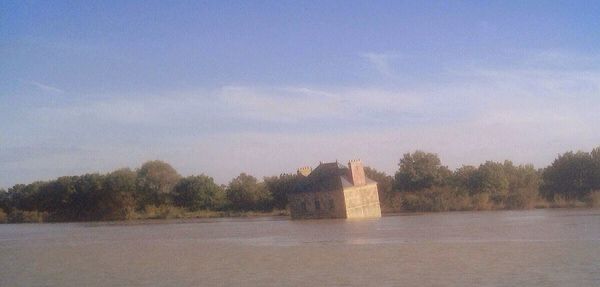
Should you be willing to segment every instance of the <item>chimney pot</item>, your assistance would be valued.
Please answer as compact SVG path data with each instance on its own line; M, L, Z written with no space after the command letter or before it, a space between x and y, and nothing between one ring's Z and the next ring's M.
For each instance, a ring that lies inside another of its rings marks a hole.
M361 161L359 160L350 160L348 164L349 172L348 178L349 176L349 178L355 186L365 185L366 183L366 179L364 171L364 168Z

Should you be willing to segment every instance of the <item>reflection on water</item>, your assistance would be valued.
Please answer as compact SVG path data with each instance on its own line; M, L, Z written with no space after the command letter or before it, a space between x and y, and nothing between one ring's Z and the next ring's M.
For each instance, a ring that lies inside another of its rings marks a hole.
M304 285L433 286L600 286L600 210L536 210L531 211L465 212L391 216L369 220L321 220L291 221L284 218L240 218L164 221L139 221L131 222L0 225L0 286L104 286L108 285L143 286L253 285L258 286Z

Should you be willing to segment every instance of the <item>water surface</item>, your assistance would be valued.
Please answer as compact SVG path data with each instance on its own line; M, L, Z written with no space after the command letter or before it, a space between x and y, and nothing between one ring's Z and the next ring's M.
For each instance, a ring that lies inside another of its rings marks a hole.
M600 286L600 210L574 210L551 210L441 213L414 215L388 216L375 220L321 220L291 221L286 218L221 219L170 221L140 221L134 222L0 225L0 286L308 286Z

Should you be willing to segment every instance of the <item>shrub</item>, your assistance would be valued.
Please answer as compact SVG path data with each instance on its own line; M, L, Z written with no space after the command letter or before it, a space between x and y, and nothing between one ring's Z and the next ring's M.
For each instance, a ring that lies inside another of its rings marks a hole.
M8 222L13 223L41 223L47 221L48 215L48 213L44 212L31 211L13 210L8 216Z
M586 204L590 207L600 207L600 190L596 190L596 191L591 192L586 196L585 200Z
M483 192L485 193L481 193L473 195L471 199L472 207L473 210L488 210L492 209L492 204L490 201L490 197L489 193Z
M7 214L3 211L5 210L0 209L0 223L6 223L8 219Z
M180 218L184 217L185 211L181 208L176 207L169 205L162 205L158 206L148 205L145 209L141 216L142 218L153 219L167 219Z
M433 188L418 192L406 192L402 199L402 206L404 210L421 212L428 211L452 211L471 210L470 198L466 194L462 194L455 190L443 187L435 187Z
M221 206L225 198L225 193L216 183L215 185L213 178L205 175L198 176L191 176L183 178L175 185L173 193L173 203L177 206L186 208L191 211L195 211L205 209L210 209L214 210Z
M226 192L226 196L231 205L230 207L234 210L239 211L269 211L273 210L273 199L272 195L267 188L265 182L258 182L255 177L242 173L231 181L228 186Z
M504 201L505 208L510 209L529 209L534 207L536 202L537 195L535 190L519 189L513 192L508 195Z

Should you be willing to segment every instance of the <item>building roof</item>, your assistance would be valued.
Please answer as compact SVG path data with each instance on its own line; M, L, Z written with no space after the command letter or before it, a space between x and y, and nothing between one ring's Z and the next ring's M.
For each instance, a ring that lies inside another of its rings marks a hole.
M322 163L318 166L307 176L301 179L297 188L295 192L331 191L332 190L341 189L354 186L348 176L349 171L347 167L336 162L329 163ZM367 184L375 183L376 182L366 177Z

